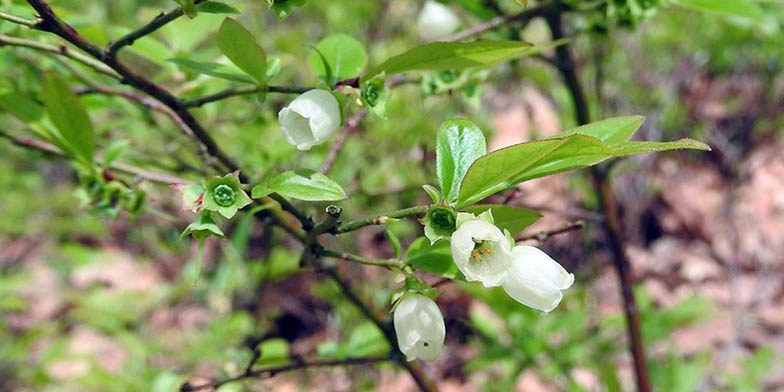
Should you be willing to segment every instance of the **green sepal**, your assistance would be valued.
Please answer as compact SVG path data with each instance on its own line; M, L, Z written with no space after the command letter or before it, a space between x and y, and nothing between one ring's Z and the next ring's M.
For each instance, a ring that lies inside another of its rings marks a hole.
M452 208L436 205L429 209L423 221L424 225L424 232L426 237L431 241L431 245L441 239L449 239L456 228L457 214Z
M405 281L404 286L394 292L391 298L392 307L389 312L393 314L395 310L405 297L417 294L425 296L435 301L439 293L436 289L415 277L411 276L408 276Z
M443 197L441 193L438 189L431 185L427 184L426 184L422 186L423 190L429 195L433 202L433 204L441 204L443 200Z
M464 223L471 220L479 219L484 220L492 224L495 224L495 220L492 214L492 210L489 209L477 215L471 213L465 212L458 212L456 220L456 227L458 228Z
M363 103L367 105L370 111L379 116L385 119L386 105L391 96L391 90L385 85L385 73L383 73L375 76L361 85L361 96Z
M267 0L269 7L276 15L280 20L282 20L288 17L292 11L292 8L297 7L301 7L307 4L307 0Z
M399 239L396 234L387 228L385 231L385 234L394 250L395 256L398 260L401 256L402 252L401 244Z
M211 217L210 212L206 211L198 216L193 222L189 224L181 234L181 239L189 235L196 239L201 240L205 239L211 236L215 236L221 238L225 238L225 235L219 227Z
M206 210L218 212L223 216L228 219L232 218L238 210L252 203L252 201L242 188L239 178L239 172L235 171L222 177L218 176L208 178L203 181L204 194L202 204ZM228 188L233 192L231 204L226 203L226 192Z

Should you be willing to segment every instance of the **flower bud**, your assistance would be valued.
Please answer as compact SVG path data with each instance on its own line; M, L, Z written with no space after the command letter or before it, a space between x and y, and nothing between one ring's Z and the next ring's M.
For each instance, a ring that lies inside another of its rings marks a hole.
M505 277L508 264L511 262L511 244L504 234L498 227L482 219L473 219L459 225L458 229L451 236L451 253L455 263L468 281L479 281L486 287L493 287L501 285Z
M433 300L421 294L410 294L403 297L397 305L393 316L396 335L400 349L409 362L418 358L424 360L433 360L444 350L445 328L444 320L439 308Z
M563 267L541 250L531 246L516 246L512 251L512 261L502 288L506 293L517 301L524 305L547 312L552 311L560 302L562 298L562 290L568 289L574 283L574 276L566 271Z
M286 107L279 112L278 118L287 140L301 150L306 150L325 141L337 131L341 123L341 116L339 104L336 98L329 91L318 89L313 89L302 94L295 99Z
M460 23L459 19L450 8L433 0L427 0L418 17L417 25L420 36L424 41L432 41L444 38L455 31L458 27Z

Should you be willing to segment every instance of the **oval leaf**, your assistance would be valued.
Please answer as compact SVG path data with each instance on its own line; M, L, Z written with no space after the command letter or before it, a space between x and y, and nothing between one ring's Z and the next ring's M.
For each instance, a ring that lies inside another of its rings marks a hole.
M437 174L442 191L448 201L453 202L457 200L461 182L467 171L474 161L486 153L486 144L484 136L478 126L468 120L460 119L445 121L438 130L436 154L437 162Z
M322 54L330 69L332 74L336 81L354 78L358 76L367 63L367 55L364 46L356 39L346 34L333 34L324 38L316 45L316 49ZM321 77L325 77L328 73L324 66L323 62L319 55L314 51L308 55L308 60L312 69Z
M418 270L422 270L451 279L457 279L465 281L465 277L459 270L452 260L450 245L449 241L439 241L432 245L426 237L420 237L411 244L407 251L404 261L413 267Z
M228 59L239 68L251 76L259 83L264 83L266 80L266 55L263 49L258 44L252 33L245 28L239 23L229 18L225 18L217 34L217 44L219 48Z
M228 80L254 84L256 83L255 79L247 75L236 72L232 72L230 68L222 64L207 62L202 62L184 58L173 58L166 60L168 61L188 69L194 72Z
M283 196L309 201L332 201L345 199L347 197L341 186L336 183L323 174L312 170L302 169L298 170L286 172L269 180L263 184L257 186L252 189L252 198L259 198L271 193L277 193Z
M59 131L66 148L74 155L88 162L92 161L95 149L94 132L86 110L80 99L71 91L66 82L53 72L45 72L43 80L41 98L44 102L44 106L52 121Z
M513 235L515 235L538 220L542 215L536 211L526 208L513 207L505 205L495 204L487 204L485 205L476 205L464 208L464 211L477 215L491 209L494 220L494 224L500 228L508 230Z

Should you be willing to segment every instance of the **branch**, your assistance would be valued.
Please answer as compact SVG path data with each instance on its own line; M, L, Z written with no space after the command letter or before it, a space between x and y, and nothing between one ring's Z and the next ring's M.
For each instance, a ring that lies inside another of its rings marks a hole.
M317 367L325 367L355 365L366 365L393 360L390 355L379 357L351 358L332 360L323 360L307 362L295 362L291 364L278 367L254 370L248 368L244 373L234 377L226 379L198 385L191 385L187 382L181 386L180 392L188 392L206 389L217 389L221 386L230 383L249 378L270 378L279 373Z
M516 243L517 242L529 240L535 240L541 243L553 236L581 229L585 226L585 221L579 220L581 221L569 222L565 223L552 229L530 234L521 235L515 238Z
M234 96L252 94L262 92L262 89L258 86L249 85L245 86L235 87L228 88L219 92L190 100L184 101L183 106L188 108L193 107L199 107L205 104ZM285 86L266 86L266 93L297 94L301 94L312 89L311 87Z
M360 264L375 266L399 270L404 267L400 260L394 259L381 259L369 258L353 254L324 249L319 251L321 256L326 257L344 260Z
M639 317L632 288L631 264L625 252L625 239L617 204L611 182L606 172L592 166L591 171L594 187L597 191L602 209L606 219L602 221L613 257L613 263L620 281L621 293L624 299L624 307L630 344L630 351L633 358L636 383L639 392L650 392L651 388L643 343ZM586 98L575 69L575 61L568 45L562 45L555 48L557 69L560 73L571 95L575 108L576 119L579 125L590 123L590 116ZM546 18L553 40L559 40L565 37L562 26L562 14L556 11L548 14Z
M118 162L114 162L108 168L154 182L168 185L175 184L183 184L190 183L190 181L174 176L168 174L151 171L127 164ZM22 139L0 130L0 137L6 138L13 144L23 148L39 151L56 157L67 158L66 154L55 146L40 140L29 138Z
M554 9L561 5L559 1L551 1L551 2L540 4L532 8L527 9L517 14L509 15L504 15L496 17L488 21L457 33L444 40L449 42L454 41L459 41L482 33L503 25L515 22L519 22L526 23L532 19L539 16L543 16Z
M121 78L114 70L101 62L83 54L74 51L64 45L57 46L44 43L33 40L24 39L10 36L4 34L0 34L0 47L5 46L9 46L24 47L40 51L52 53L67 57L93 69L98 72L116 79Z
M0 19L7 20L14 23L26 26L32 28L41 21L38 19L30 19L14 15L1 11L0 12Z
M430 207L431 206L416 206L393 212L383 215L367 218L338 225L334 230L334 234L340 234L354 231L366 226L375 225L382 225L387 223L390 219L394 219L410 217L419 217L426 214Z
M347 139L349 135L358 129L360 121L365 117L368 111L367 109L363 109L347 120L345 125L339 137L333 144L324 162L319 171L324 174L328 172L341 150L343 145Z
M107 54L112 57L115 57L117 52L124 47L133 44L135 40L136 40L152 33L167 24L184 15L183 9L179 7L167 13L162 13L155 17L152 21L138 29L122 37L107 47ZM199 4L205 0L195 0L193 4Z

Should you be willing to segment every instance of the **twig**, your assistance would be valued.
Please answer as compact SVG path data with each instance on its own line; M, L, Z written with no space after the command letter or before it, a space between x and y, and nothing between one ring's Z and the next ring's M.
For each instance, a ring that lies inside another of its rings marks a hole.
M287 365L271 368L252 370L249 368L243 373L237 376L204 384L196 385L191 385L187 382L180 387L180 392L188 392L209 389L217 389L221 386L229 383L251 378L269 378L274 376L279 373L317 367L345 366L352 365L368 365L393 360L390 355L378 357L352 358L329 360L321 360L306 362L300 361Z
M429 206L416 206L393 212L383 215L367 218L338 225L334 231L334 234L340 234L354 231L363 227L373 225L382 225L387 223L390 219L394 219L410 217L417 217L425 215L429 208Z
M363 109L347 120L343 129L337 140L333 143L325 160L319 171L325 174L328 172L341 150L343 145L350 134L357 130L361 121L367 113L367 109Z
M107 55L114 57L119 50L126 46L131 45L138 39L150 34L167 24L184 15L183 9L179 7L167 13L162 13L155 17L152 21L138 29L122 37L107 47ZM193 4L199 4L205 0L195 0Z
M632 288L631 264L627 257L624 244L625 238L612 185L606 171L594 167L590 171L593 179L594 187L597 191L602 209L606 218L603 223L610 249L613 255L613 261L620 283L627 323L631 354L633 358L636 383L639 392L650 392L651 388L642 337L639 316ZM583 125L590 122L590 118L587 101L575 70L575 62L568 45L561 45L555 48L557 68L563 78L572 98L578 124ZM545 16L552 35L553 40L559 40L565 37L562 27L562 16L560 11L554 11Z
M190 183L190 181L168 174L151 171L127 164L119 162L113 162L109 167L111 169L129 174L154 182L164 184L183 184ZM54 156L58 157L67 158L66 154L55 146L40 140L29 138L22 139L0 130L0 136L10 140L13 144L23 148L35 150Z
M250 85L245 86L235 87L228 88L219 92L190 100L183 101L183 107L199 107L205 104L231 97L241 95L252 94L262 92L261 87ZM312 89L311 87L287 86L267 86L265 91L268 93L295 94L300 94L308 91Z
M577 221L573 222L568 222L549 230L541 231L536 233L521 235L515 238L516 243L517 242L529 240L535 240L541 243L545 241L551 237L556 235L581 229L585 226L585 221Z
M320 251L322 256L344 260L360 264L375 266L399 270L404 266L399 259L381 259L369 258L349 253L339 252L324 249Z
M5 46L10 46L25 47L31 49L57 54L67 57L93 69L98 72L116 79L121 78L115 71L101 62L83 54L76 52L64 45L57 46L44 43L33 40L24 39L10 36L4 34L0 34L0 47Z
M0 12L0 19L7 20L11 22L33 28L34 26L41 21L38 19L30 19L14 15L1 11Z
M488 21L470 28L457 33L446 39L445 41L459 41L485 32L506 24L519 21L524 23L538 16L542 16L559 6L559 1L553 1L541 4L516 14L499 16Z

